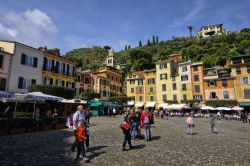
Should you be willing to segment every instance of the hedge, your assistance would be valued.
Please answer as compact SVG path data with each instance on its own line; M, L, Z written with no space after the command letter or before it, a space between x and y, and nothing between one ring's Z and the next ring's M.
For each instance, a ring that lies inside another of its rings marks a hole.
M238 105L238 101L236 100L208 100L204 102L206 103L206 105L214 107L231 107L236 106Z
M41 92L45 94L57 96L62 97L66 99L70 99L74 98L75 94L75 90L73 89L71 89L63 87L54 86L40 85L31 85L28 87L28 91L31 92Z

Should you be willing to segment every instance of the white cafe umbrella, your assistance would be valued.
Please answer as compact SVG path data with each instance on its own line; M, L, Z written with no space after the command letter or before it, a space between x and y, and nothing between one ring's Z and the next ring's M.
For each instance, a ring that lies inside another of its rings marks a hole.
M13 97L11 99L15 101L14 117L15 118L16 117L16 113L17 109L16 111L17 107L18 101L22 101L22 102L27 100L27 94L17 93L15 93Z
M218 110L222 111L223 110L228 111L233 110L227 107L217 107L216 110Z
M208 106L203 106L199 109L204 110L215 110L215 108Z
M239 111L244 110L244 108L238 106L234 106L236 107L231 108L232 110Z

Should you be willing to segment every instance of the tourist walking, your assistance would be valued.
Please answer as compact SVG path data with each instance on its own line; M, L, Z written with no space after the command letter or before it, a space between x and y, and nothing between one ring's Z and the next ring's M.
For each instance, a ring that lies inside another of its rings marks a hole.
M79 151L79 146L77 146L77 129L81 122L85 120L84 111L84 109L82 105L79 105L77 108L77 110L74 115L73 118L73 127L75 138L75 140L71 147L71 150L74 151L75 151L76 146L78 151Z
M128 143L129 147L129 149L133 149L134 148L131 143L131 138L130 129L130 125L128 121L128 118L124 118L124 121L121 123L120 128L122 129L124 136L124 140L122 146L122 151L124 151L127 149L125 148L127 143Z
M150 119L151 117L149 113L148 114L148 110L145 109L142 115L141 116L141 120L140 118L142 126L144 130L144 135L145 141L150 141L151 139L151 134L150 127L151 129Z
M86 121L82 121L81 123L80 121L80 124L77 129L77 138L79 149L77 153L76 159L78 160L82 159L80 157L81 154L83 156L85 161L88 161L88 158L86 156L85 147L84 143L86 139L86 126L87 122Z
M213 114L210 120L210 124L212 133L216 133L217 131L215 127L215 116Z
M192 136L193 130L192 132L194 125L195 127L194 123L191 113L189 113L189 117L187 118L185 124L186 122L186 126L188 130L187 129L187 134L191 134Z
M117 113L115 106L112 111L114 117L116 117L116 113Z

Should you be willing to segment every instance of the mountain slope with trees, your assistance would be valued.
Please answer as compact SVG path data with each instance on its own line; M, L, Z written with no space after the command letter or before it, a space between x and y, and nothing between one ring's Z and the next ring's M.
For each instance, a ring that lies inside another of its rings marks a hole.
M189 59L195 62L198 61L203 61L206 68L207 67L211 67L217 65L221 65L223 66L227 64L227 61L230 57L235 55L246 54L250 52L250 28L243 28L240 32L236 33L227 34L219 36L212 36L207 38L201 39L196 38L192 37L191 31L191 27L188 27L190 33L190 37L183 37L179 38L173 37L172 40L163 41L159 42L158 36L153 36L152 40L148 39L147 44L143 46L142 41L138 41L138 47L132 48L125 46L125 50L116 53L117 62L123 64L125 63L129 66L128 71L132 70L141 70L155 68L154 64L161 58L167 55L174 53L182 53L187 61ZM85 69L96 69L101 66L103 62L108 54L109 47L105 46L104 48L99 47L95 48L82 48L73 50L67 53L66 57L67 56L76 58L77 62L77 65Z

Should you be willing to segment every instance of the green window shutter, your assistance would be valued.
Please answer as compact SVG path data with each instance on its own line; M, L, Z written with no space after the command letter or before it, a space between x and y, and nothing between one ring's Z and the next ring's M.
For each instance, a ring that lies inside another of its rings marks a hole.
M37 57L34 57L33 66L34 67L36 68L37 67L38 59Z
M23 83L23 77L19 77L18 88L20 89L24 88L22 87Z
M34 79L32 79L31 82L32 86L34 84L35 85L36 84L36 80Z
M22 54L21 57L21 64L24 65L25 65L26 58L26 54Z
M62 85L64 88L65 83L66 82L62 80Z

